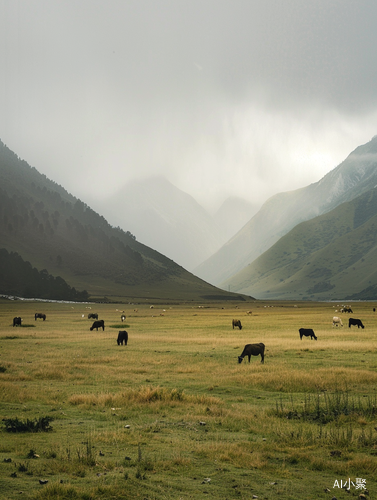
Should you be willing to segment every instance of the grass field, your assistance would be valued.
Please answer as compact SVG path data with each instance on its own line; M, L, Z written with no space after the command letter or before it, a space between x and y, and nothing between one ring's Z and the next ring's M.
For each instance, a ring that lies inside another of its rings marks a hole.
M245 304L173 305L81 304L36 303L0 301L0 499L104 499L181 500L211 498L218 499L322 499L358 497L375 498L377 482L377 314L370 303L352 303L354 314L334 313L340 305L329 303L256 302ZM245 343L262 342L266 345L265 364L260 364L260 357L237 364ZM90 331L89 312L97 312L105 322L105 331ZM313 328L319 340L300 339L298 331L300 327ZM118 346L116 340L119 329L126 329L129 334L129 345ZM348 316L362 319L366 329L348 328ZM343 318L344 328L332 328L332 317L336 314ZM12 327L13 316L23 317L23 327ZM232 329L232 318L242 320L243 330ZM34 312L46 313L46 321L34 320ZM124 324L119 320L123 309L127 317ZM339 487L350 479L349 490Z

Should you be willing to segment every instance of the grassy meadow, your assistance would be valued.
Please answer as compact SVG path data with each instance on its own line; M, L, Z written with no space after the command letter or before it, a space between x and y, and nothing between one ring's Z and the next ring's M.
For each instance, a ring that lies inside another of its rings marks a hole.
M211 498L218 499L322 499L358 497L375 498L377 487L377 316L371 303L353 303L353 315L336 312L340 305L331 303L256 302L233 304L190 305L73 304L3 301L0 309L0 499L70 499L91 500L104 499L181 500ZM244 344L262 341L266 345L265 364L260 364L260 357L238 363ZM105 331L90 331L89 312L96 312L105 322ZM314 329L319 340L300 339L298 331L302 327ZM117 333L124 328L130 333L128 345L117 346ZM348 328L349 316L362 319L366 329ZM334 314L342 317L344 328L331 327ZM12 327L14 316L22 316L23 327ZM232 329L232 319L241 319L243 330ZM34 320L34 312L46 313L47 321ZM333 486L350 479L349 491ZM367 490L355 487L362 478ZM120 318L123 309L127 318L122 325Z

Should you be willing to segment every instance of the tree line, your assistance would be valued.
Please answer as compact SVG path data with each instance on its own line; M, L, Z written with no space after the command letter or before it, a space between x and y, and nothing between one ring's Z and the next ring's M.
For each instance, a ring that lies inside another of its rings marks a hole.
M4 248L0 250L0 291L2 294L19 296L26 298L39 298L53 300L87 301L89 297L87 290L79 291L67 284L65 280L59 276L54 277L45 269L39 271L28 262L23 260L21 256L15 252L9 252Z

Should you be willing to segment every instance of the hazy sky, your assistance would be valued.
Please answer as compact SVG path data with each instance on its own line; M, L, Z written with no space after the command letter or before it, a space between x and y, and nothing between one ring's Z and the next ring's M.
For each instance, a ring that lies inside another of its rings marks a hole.
M130 179L160 174L204 204L217 203L228 195L238 195L259 204L274 193L300 187L316 181L337 165L356 147L369 141L377 132L377 1L369 0L0 0L0 139L22 158L89 204L93 198L110 196Z

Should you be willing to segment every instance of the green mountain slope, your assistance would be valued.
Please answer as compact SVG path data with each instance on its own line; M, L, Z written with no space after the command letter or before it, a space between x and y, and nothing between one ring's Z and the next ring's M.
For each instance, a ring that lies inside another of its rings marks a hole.
M72 196L63 188L50 180L19 158L0 142L0 247L10 252L16 252L22 259L40 271L44 270L54 276L60 276L69 286L79 290L86 290L92 298L106 296L113 299L126 298L130 300L141 298L153 300L201 300L207 298L232 299L236 297L218 289L199 279L161 254L138 242L132 234L110 226L105 219L81 201ZM0 275L0 293L13 293L6 286Z
M230 284L232 290L244 293L252 293L256 298L329 300L330 299L377 299L377 187L352 200L342 204L330 212L298 225L248 266L232 278Z

